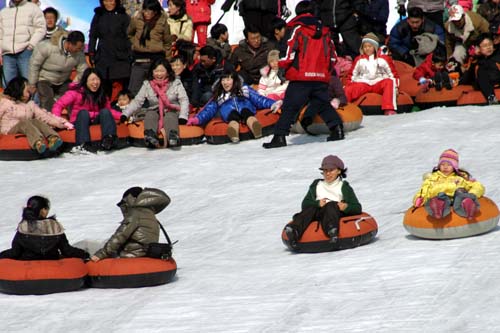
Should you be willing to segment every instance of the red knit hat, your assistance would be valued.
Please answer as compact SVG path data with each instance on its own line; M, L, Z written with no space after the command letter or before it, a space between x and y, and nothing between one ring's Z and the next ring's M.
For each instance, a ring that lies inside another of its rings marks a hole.
M458 154L455 150L451 149L446 149L440 156L438 166L442 164L443 162L447 162L454 168L452 169L458 170L459 157Z

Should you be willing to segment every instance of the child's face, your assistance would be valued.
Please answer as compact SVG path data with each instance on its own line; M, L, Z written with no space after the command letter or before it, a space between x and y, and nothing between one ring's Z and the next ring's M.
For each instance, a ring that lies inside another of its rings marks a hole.
M439 171L441 171L445 176L449 175L454 172L454 170L451 164L447 162L442 162L439 166Z
M223 79L222 77L221 83L224 90L224 91L228 92L232 89L234 81L232 77L224 77Z
M158 65L153 71L153 78L157 80L165 80L167 77L167 69L162 65Z
M375 52L375 47L370 43L365 42L362 47L363 51L364 54L370 56L374 54Z
M30 100L30 92L27 84L24 85L23 93L22 102L26 103L27 102Z
M444 68L444 63L442 62L433 62L432 64L436 70L437 71L442 71Z
M272 60L270 60L269 65L271 68L271 69L275 70L273 69L277 69L279 68L278 65L278 60L274 59Z
M488 39L484 39L479 45L479 53L482 55L487 57L493 54L494 50L494 45L492 40Z
M50 210L46 208L42 208L40 211L39 216L40 214L40 218L45 219L48 215L49 211Z
M119 95L118 97L117 104L120 106L125 106L129 104L130 103L130 99L129 99L128 95Z
M183 71L186 67L186 65L182 63L182 61L178 60L178 59L171 63L172 70L174 71L174 72L176 76L180 76Z
M327 183L330 183L337 179L338 175L339 176L341 172L341 170L337 168L335 169L323 169L322 172L324 179Z

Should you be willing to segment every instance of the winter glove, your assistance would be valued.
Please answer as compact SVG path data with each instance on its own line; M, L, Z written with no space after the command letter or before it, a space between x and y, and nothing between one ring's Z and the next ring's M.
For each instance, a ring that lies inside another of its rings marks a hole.
M120 117L120 123L123 123L127 122L128 118L125 114L122 114Z
M427 82L428 84L428 80L424 77L420 77L422 78L419 78L419 85L425 85Z
M181 125L185 125L187 124L187 120L183 118L179 118L178 122L180 126Z
M415 202L414 206L417 207L421 207L423 205L424 201L422 197L417 197L415 201Z
M67 122L63 123L63 126L68 130L72 130L74 129L74 125L70 122Z
M272 104L272 105L270 109L271 109L272 113L276 113L281 107L283 103L283 101L281 100L279 100Z
M406 16L406 9L404 4L400 5L399 4L398 13L402 18L402 16Z
M186 124L188 126L199 125L199 119L196 117L191 117L193 118L189 118Z
M339 108L340 104L340 100L337 98L333 98L330 103L332 107L336 110Z

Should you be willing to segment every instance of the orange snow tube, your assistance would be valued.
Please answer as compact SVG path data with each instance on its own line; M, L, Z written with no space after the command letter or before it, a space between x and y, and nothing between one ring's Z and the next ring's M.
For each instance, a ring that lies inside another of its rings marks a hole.
M358 129L361 125L363 117L363 114L361 110L357 105L351 103L339 108L336 111L342 120L344 128L344 132L352 131ZM329 134L330 130L319 115L315 114L313 120L312 124L307 127L307 132L316 135L325 134ZM307 107L303 109L299 115L298 120L294 125L293 123L291 130L296 133L302 134L305 133L300 122L304 117L304 116L307 111Z
M404 62L400 61L394 61L395 66L396 70L400 77L399 82L399 91L404 92L411 96L412 98L416 96L420 90L420 86L418 85L418 81L413 78L413 76L415 69L414 67Z
M68 151L75 145L76 141L76 130L62 130L58 132L58 133L63 141L63 150ZM124 124L117 124L117 148L119 149L128 146L128 142L129 132L127 126ZM99 124L90 126L91 145L99 145L101 141L102 137L101 128Z
M354 104L358 105L361 109L364 115L383 115L383 112L381 108L382 100L382 95L374 93L366 93L354 102ZM405 92L399 92L397 99L397 113L404 113L411 112L414 104L412 99L410 95Z
M179 136L181 140L181 145L188 145L199 144L203 141L204 132L202 128L198 126L179 125ZM137 121L139 122L130 123L128 126L131 144L137 147L145 147L144 136L144 121ZM159 132L159 139L161 144L163 144L163 135Z
M415 102L421 109L425 109L434 107L439 106L456 106L457 102L464 92L467 92L473 90L472 86L462 85L464 86L458 85L460 86L453 87L450 91L444 88L438 92L435 88L432 88L426 92L421 91L416 95Z
M205 127L205 136L209 144L222 144L229 143L230 139L227 135L227 130L228 124L218 117L209 121ZM262 110L258 110L255 116L259 121L262 127L262 135L265 136L272 134L274 129L274 124L279 120L279 113L274 113L269 109L264 109ZM244 124L240 124L240 141L253 139L253 135L248 127Z
M100 288L133 288L160 285L170 282L176 273L177 267L175 260L171 258L167 260L144 257L138 258L110 258L101 260L97 262L90 261L86 264L88 268L88 278L87 282L89 287Z
M40 295L61 292L73 291L83 287L87 273L87 268L85 264L81 259L75 258L67 258L58 260L22 260L0 259L0 292L8 294L27 295L31 294Z
M12 160L23 161L34 160L47 157L58 155L58 153L53 153L48 150L43 154L41 155L31 148L29 144L26 136L22 134L8 134L6 135L0 135L0 160Z
M281 237L283 242L291 251L307 253L312 253L346 249L352 248L369 243L375 238L378 230L378 226L374 218L365 212L359 215L349 216L341 218L339 224L339 232L338 241L334 244L330 243L330 238L325 235L319 222L313 221L305 231L300 239L297 243L297 248L293 249L283 229Z
M412 207L408 209L404 217L403 225L408 232L413 235L421 238L432 239L448 239L466 237L472 236L488 232L497 226L500 216L499 210L495 203L490 199L482 196L479 200L480 206L479 210L472 221L458 215L452 210L448 216L442 219L436 219L428 215L424 207L420 207L415 209Z
M481 92L482 91L474 90L470 90L468 91L464 91L464 92L459 98L457 102L457 106L468 105L487 105L488 103L486 99ZM495 89L495 94L498 100L499 98L500 100L500 89Z

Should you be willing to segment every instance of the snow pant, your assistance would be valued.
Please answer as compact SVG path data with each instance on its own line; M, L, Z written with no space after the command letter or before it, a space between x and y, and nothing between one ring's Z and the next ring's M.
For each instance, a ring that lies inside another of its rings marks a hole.
M24 51L14 54L6 54L2 55L3 65L3 80L2 82L4 89L10 81L14 78L20 76L25 78L29 78L29 62L32 54L32 50L25 49Z
M196 32L197 40L197 44L198 44L200 48L205 46L206 45L207 37L207 32L208 24L206 23L194 23L193 26L193 36L192 41L194 41L194 36Z
M231 121L235 121L239 123L244 123L246 124L247 119L250 117L255 116L251 111L245 108L239 112L235 110L231 111L227 118L227 122L229 123Z
M111 112L107 109L101 109L97 117L92 120L88 111L86 110L79 110L76 120L74 124L76 132L76 137L75 144L80 145L84 143L89 143L91 140L89 126L96 124L100 124L101 128L101 137L103 138L107 136L116 136L116 123L113 117Z
M274 37L274 33L273 28L271 22L277 15L270 12L255 10L245 10L243 14L241 15L243 19L245 27L253 26L257 28L261 35L267 37L268 39Z
M63 95L67 91L69 86L70 80L65 81L62 85L57 85L53 84L45 80L41 80L43 81L38 81L36 85L38 93L40 100L40 107L51 113L55 100L55 96L59 97Z
M494 95L494 89L496 85L500 84L500 70L497 68L491 68L494 66L478 66L477 68L476 81L477 85L482 93L487 100L490 95Z
M340 218L345 215L338 208L337 202L332 201L321 207L314 207L310 206L305 208L300 212L294 215L292 221L289 225L296 229L300 238L311 222L315 221L319 221L323 230L326 236L331 228L337 228L339 231L339 224Z
M130 79L129 83L128 88L133 95L136 96L140 89L144 81L147 77L151 63L149 62L137 62L137 61L132 64L131 68Z
M148 133L158 133L158 128L164 129L165 140L168 140L168 137L172 130L177 132L175 133L179 133L179 111L169 111L164 113L163 120L163 124L159 124L160 118L158 110L152 110L145 112L144 125L144 132L148 131Z
M454 195L453 200L444 193L443 192L439 193L436 197L440 200L444 201L445 204L442 216L443 218L450 214L452 205L456 214L463 217L467 217L467 213L465 211L462 206L462 201L467 198L473 199L478 209L480 206L479 201L475 195L467 192L461 189L456 190ZM425 209L429 215L433 216L433 212L429 205L430 199L424 205Z
M382 95L382 104L381 106L382 110L397 110L397 87L394 79L388 78L380 81L373 85L370 85L366 83L358 82L351 82L345 86L345 92L348 102L352 102L359 98L366 93L376 93Z
M18 122L9 132L9 134L18 134L20 133L26 135L31 148L35 149L35 144L38 140L42 140L51 136L55 136L59 137L56 131L52 129L49 125L37 119L26 119Z
M280 135L284 136L289 134L291 125L295 122L302 107L309 103L311 107L314 107L327 126L331 129L337 125L342 124L342 120L330 104L330 100L328 92L328 83L316 81L291 81L286 89L282 107L282 113L274 128L274 135Z

